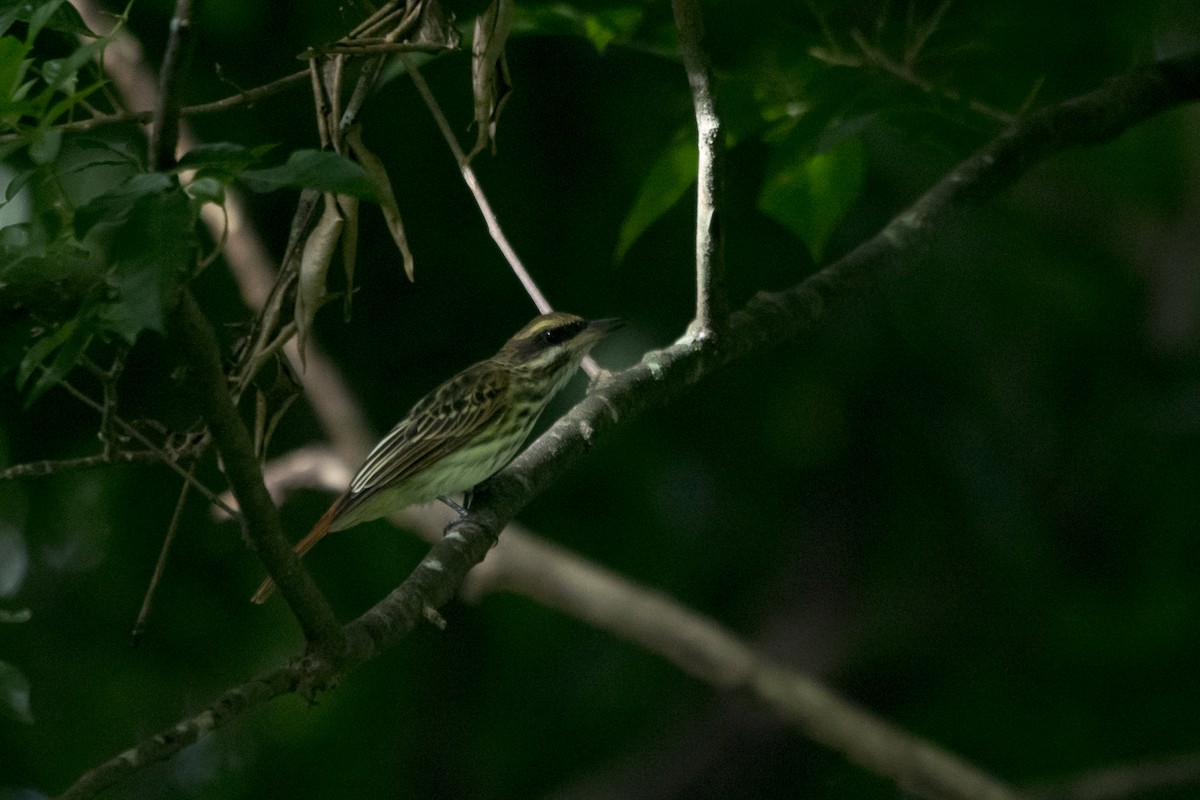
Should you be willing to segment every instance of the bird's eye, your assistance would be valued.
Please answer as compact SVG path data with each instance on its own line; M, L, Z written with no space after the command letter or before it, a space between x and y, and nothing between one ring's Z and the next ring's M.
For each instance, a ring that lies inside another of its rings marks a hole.
M574 337L586 325L581 321L558 326L542 331L539 335L539 339L545 346L551 346L568 340Z

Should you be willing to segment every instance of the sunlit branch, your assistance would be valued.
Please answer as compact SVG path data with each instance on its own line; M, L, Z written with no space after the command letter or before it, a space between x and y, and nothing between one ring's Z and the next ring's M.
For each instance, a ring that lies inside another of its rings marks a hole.
M691 334L700 339L721 335L727 323L728 301L726 294L723 219L724 152L725 148L723 127L715 106L710 62L702 46L704 33L703 22L696 0L672 0L672 7L679 36L683 62L691 91L697 125L698 160L695 248L696 290L696 308Z

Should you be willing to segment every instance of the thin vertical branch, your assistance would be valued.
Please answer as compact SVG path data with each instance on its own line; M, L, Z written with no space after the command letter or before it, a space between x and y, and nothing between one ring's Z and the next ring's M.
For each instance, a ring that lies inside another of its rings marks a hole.
M176 146L179 134L180 110L182 106L182 88L190 62L194 43L194 29L193 22L194 0L177 0L174 13L170 23L170 31L159 80L159 95L152 121L149 159L151 170L162 170L174 164Z
M719 336L727 325L728 303L725 287L724 239L722 217L724 173L724 131L715 107L712 86L711 66L702 45L704 33L702 17L696 0L672 0L672 7L679 36L683 63L690 85L697 124L698 140L697 212L696 223L696 275L697 281L696 312L690 331L693 337L703 339Z
M464 180L474 197L487 225L489 232L520 282L541 313L551 311L552 307L523 265L519 257L505 235L466 157L435 97L412 60L402 53L398 56L404 64L421 96L427 105L458 164Z

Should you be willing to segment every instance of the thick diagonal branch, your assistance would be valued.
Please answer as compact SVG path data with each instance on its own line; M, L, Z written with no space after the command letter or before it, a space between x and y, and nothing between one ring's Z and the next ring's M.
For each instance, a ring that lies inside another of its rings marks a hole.
M189 291L185 291L170 322L170 337L190 369L190 379L206 422L221 456L226 475L242 515L244 535L274 576L312 646L327 658L336 659L343 649L343 633L335 615L306 571L301 568L284 532L278 512L266 489L250 435L231 398L215 335L211 326Z

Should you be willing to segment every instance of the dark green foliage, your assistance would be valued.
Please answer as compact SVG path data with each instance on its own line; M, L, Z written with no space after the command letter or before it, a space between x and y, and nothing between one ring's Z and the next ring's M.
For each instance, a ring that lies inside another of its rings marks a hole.
M1054 158L962 220L912 266L866 298L837 309L815 334L724 370L678 403L630 425L535 502L521 520L548 538L710 616L781 661L813 673L856 702L1018 785L1199 749L1200 511L1200 302L1197 291L1195 107L1157 117L1109 145ZM311 707L286 697L109 793L106 797L622 798L896 798L901 792L734 697L719 695L639 648L507 594L447 608L448 630L423 629ZM0 465L96 454L99 417L54 386L64 375L98 397L98 381L77 363L130 352L116 391L126 417L189 425L195 414L159 332L177 289L188 280L231 351L248 315L220 260L196 272L215 244L196 228L199 208L237 186L258 190L313 186L372 197L352 164L315 148L311 102L302 89L191 122L205 142L169 173L146 173L136 128L54 134L99 79L63 33L78 33L66 4L36 20L0 3L0 88L10 179L0 261ZM729 146L726 249L735 308L758 290L789 286L858 244L1005 125L997 117L1070 97L1156 55L1176 4L1100 3L1086 13L1045 2L952 4L910 65L929 90L866 62L851 32L898 63L941 3L703 3ZM302 641L283 604L248 605L261 571L231 523L217 523L193 495L144 642L134 651L128 638L180 481L162 467L127 466L0 483L0 558L26 561L16 581L0 580L0 622L29 608L31 619L0 626L0 788L55 794L86 769L205 705L221 690L301 652ZM522 4L509 54L515 92L500 122L497 151L473 162L508 235L557 308L632 321L597 357L616 368L679 336L692 310L694 155L691 107L665 3ZM534 312L499 257L424 106L399 70L363 110L363 135L388 167L419 267L416 285L405 280L386 229L364 214L353 320L321 310L314 329L381 432L436 382L489 353ZM334 4L299 4L283 13L250 3L208 2L202 15L189 104L229 96L231 83L255 87L297 68L294 53L340 36L349 12ZM404 578L426 548L380 522L329 538L307 563L342 618L355 617ZM422 66L462 139L469 142L468 59L457 53ZM273 255L283 254L297 192L277 191L248 201ZM283 418L272 455L321 439L320 423L302 408ZM146 0L129 23L159 53L171 4ZM282 508L289 531L306 531L330 498L300 490ZM197 470L207 486L224 487L212 458Z

